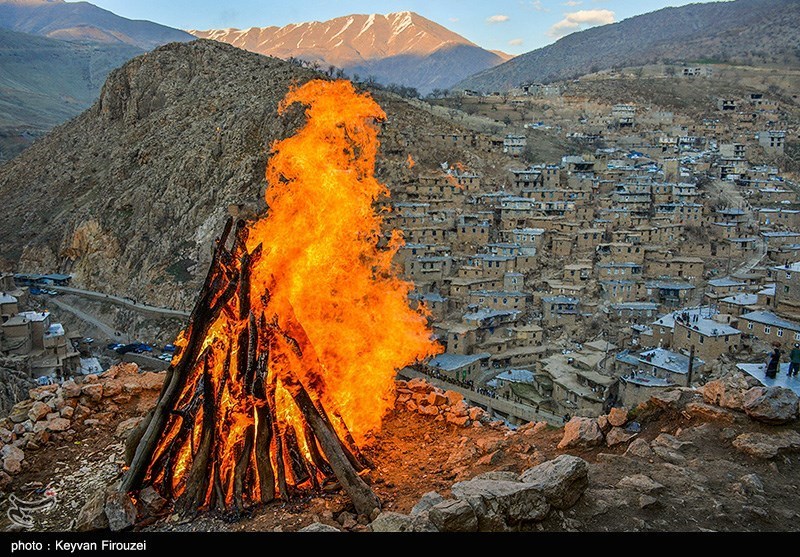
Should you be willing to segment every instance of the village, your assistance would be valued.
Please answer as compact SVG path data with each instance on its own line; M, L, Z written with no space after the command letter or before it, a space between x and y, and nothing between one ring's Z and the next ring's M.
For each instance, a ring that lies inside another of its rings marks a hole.
M429 312L430 323L445 352L401 376L420 377L462 393L467 399L513 424L540 419L556 424L575 416L599 417L615 406L632 408L661 391L680 386L698 386L737 367L768 385L778 384L800 391L800 381L786 376L791 349L800 341L800 214L797 185L772 163L783 155L787 133L794 125L780 103L759 92L739 98L717 98L701 120L647 106L584 104L579 112L558 111L560 86L532 84L506 94L465 91L457 105L473 115L483 106L499 115L504 107L519 120L505 135L443 134L431 138L443 144L501 151L519 160L503 179L485 177L459 163L443 163L440 173L419 172L418 179L394 188L389 226L403 231L406 242L396 260L416 288L412 298ZM554 129L585 146L583 150L526 165L533 129ZM711 80L715 71L710 67L686 67L668 72L672 80ZM765 378L766 363L775 345L782 351L781 371L776 379ZM525 121L537 108L551 116L551 123Z
M39 289L31 286L27 281L22 281L18 285L13 273L3 273L0 277L0 312L2 336L0 340L0 352L6 365L43 384L56 380L63 380L77 373L102 371L95 360L81 360L80 345L83 339L79 333L67 331L63 324L56 321L51 312L43 308L32 298L40 293ZM67 284L70 276L58 274L38 276L39 285Z
M456 392L511 425L543 420L557 426L575 416L597 417L615 406L630 408L673 386L697 386L737 368L769 385L778 384L800 392L800 380L786 377L790 351L800 339L800 202L797 185L773 162L783 156L787 137L797 125L781 103L761 93L715 99L701 119L651 106L578 100L563 93L564 84L531 84L505 94L464 91L456 101L465 113L507 114L506 133L428 133L428 141L458 152L459 147L502 155L513 164L506 170L486 177L457 161L443 162L438 172L416 169L391 186L392 196L384 227L401 231L405 241L394 261L404 277L414 283L411 303L423 307L442 354L398 372L401 379L422 378ZM0 351L7 364L40 383L100 372L119 359L120 333L95 346L78 331L67 331L50 312L46 289L70 286L69 274L3 274L0 292L3 324ZM577 146L557 157L536 161L539 133L557 133ZM671 69L664 78L692 83L714 79L715 69L703 66ZM133 353L121 358L157 371L170 365L171 352L157 358ZM764 376L772 345L780 345L782 373L774 380ZM137 305L115 295L81 291L96 298ZM407 140L409 167L413 167L414 145ZM175 316L189 316L177 310L148 308ZM398 134L388 123L382 133Z

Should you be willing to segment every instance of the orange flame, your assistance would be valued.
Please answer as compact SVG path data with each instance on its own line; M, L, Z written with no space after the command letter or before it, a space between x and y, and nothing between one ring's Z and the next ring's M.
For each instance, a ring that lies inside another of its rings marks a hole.
M392 404L395 370L441 350L432 341L424 316L410 309L407 297L414 285L398 278L391 268L393 258L403 241L395 231L385 249L378 248L382 219L372 205L390 192L374 178L375 159L379 145L376 121L386 119L385 113L368 94L358 94L349 81L312 81L290 92L279 107L281 113L294 103L306 104L307 123L296 135L276 144L267 171L269 216L253 224L248 242L249 250L263 244L265 254L255 270L252 282L253 301L269 286L271 294L268 314L287 315L293 310L308 336L325 371L326 401L339 411L357 441L380 426L382 416Z
M416 163L414 159L410 153L408 155L407 161L407 165L409 169L412 169L415 165Z
M375 159L379 145L377 121L385 119L385 114L369 95L357 93L350 82L316 80L290 91L279 107L280 114L297 102L306 106L307 122L294 136L274 144L266 175L270 186L266 193L269 215L249 226L246 248L252 254L260 246L263 253L251 269L249 303L252 313L303 339L304 350L293 350L292 340L277 335L270 350L268 375L275 381L269 399L279 438L276 442L311 463L316 446L309 446L304 421L282 378L296 376L332 418L332 425L342 437L360 445L380 427L383 415L393 404L395 370L443 350L431 338L424 309L412 311L407 297L414 285L398 278L391 262L403 242L400 233L393 231L386 247L381 247L383 218L374 205L389 196L389 190L374 178ZM229 506L234 496L234 466L257 455L241 451L254 428L259 428L256 407L260 404L234 371L249 357L239 352L237 340L249 327L235 312L221 312L209 328L202 345L205 360L194 367L176 402L183 413L173 415L165 428L148 469L148 482L168 485L173 494L180 497L200 440L204 408L196 408L197 393L215 399L213 469L215 488ZM286 466L286 480L296 487L309 480L303 470ZM184 349L188 340L182 332L175 344ZM255 500L253 481L247 498Z

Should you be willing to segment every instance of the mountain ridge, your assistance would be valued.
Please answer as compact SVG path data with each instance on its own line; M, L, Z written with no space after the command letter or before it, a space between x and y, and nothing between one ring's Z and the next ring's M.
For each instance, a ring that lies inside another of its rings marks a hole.
M550 45L518 56L507 62L475 74L455 84L454 89L472 89L480 91L506 90L530 82L553 82L616 67L637 66L664 61L694 61L708 59L755 64L763 63L796 65L800 60L800 52L796 47L800 35L794 22L800 17L800 3L795 0L737 0L730 2L699 3L666 8L613 23L570 34Z
M188 33L151 22L124 18L86 2L65 2L61 0L0 0L0 163L13 157L52 128L79 114L94 102L109 71L136 56L168 42L194 40Z
M414 12L405 11L386 14L353 14L324 21L312 21L279 26L198 30L188 30L195 37L224 42L249 51L284 59L295 58L341 68L351 75L373 76L384 84L392 83L418 88L422 92L428 92L435 88L447 88L467 75L503 62L504 56L484 49L445 27Z
M109 71L145 51L123 43L98 45L65 41L0 29L0 95L0 163L13 157L36 139L47 133L51 128L68 120L92 105Z
M56 39L112 44L121 43L136 47L142 50L148 50L169 42L192 40L192 36L185 32L149 21L128 19L86 2L65 2L61 0L0 0L0 28Z

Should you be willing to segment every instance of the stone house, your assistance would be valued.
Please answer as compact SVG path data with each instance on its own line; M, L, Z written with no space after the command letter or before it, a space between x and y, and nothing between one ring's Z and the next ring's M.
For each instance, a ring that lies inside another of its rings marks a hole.
M800 324L796 321L783 318L769 311L758 310L746 313L740 316L740 329L744 332L769 344L780 344L784 350L790 349L795 342L800 342Z
M731 353L738 349L741 339L741 331L723 323L710 319L698 317L694 319L686 320L679 314L675 320L675 326L673 332L672 344L674 349L689 351L691 347L695 346L695 355L707 361L711 361L726 353Z

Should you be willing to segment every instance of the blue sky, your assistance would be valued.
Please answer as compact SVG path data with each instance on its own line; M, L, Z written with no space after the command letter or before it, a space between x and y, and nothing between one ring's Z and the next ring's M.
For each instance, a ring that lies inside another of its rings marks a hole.
M386 13L410 10L449 28L482 47L518 54L544 46L569 33L595 25L613 22L666 7L690 4L690 0L497 0L489 2L482 0L230 0L223 2L211 0L89 0L94 4L128 18L150 20L181 29L238 28L277 26L306 21L325 20L353 13Z

